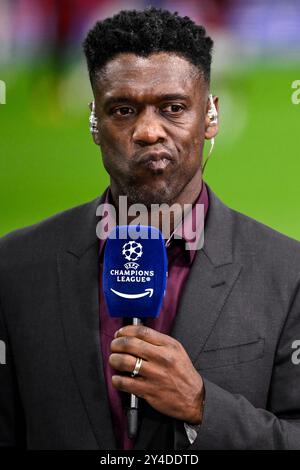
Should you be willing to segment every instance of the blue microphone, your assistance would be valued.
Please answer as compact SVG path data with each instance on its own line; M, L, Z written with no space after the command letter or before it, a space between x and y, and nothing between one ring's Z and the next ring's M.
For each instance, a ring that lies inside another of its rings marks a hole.
M111 231L107 240L104 254L103 277L103 290L110 317L121 317L132 318L134 325L141 324L143 318L155 318L159 315L165 292L167 279L167 268L168 264L164 238L159 230L152 226L125 225L116 227ZM131 393L130 406L127 413L128 423L128 434L131 439L136 437L138 430L138 398Z

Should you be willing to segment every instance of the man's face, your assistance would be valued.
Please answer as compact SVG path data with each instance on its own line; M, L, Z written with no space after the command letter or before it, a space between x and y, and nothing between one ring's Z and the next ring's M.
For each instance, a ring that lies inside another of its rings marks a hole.
M170 203L175 202L180 193L196 174L201 174L202 153L205 135L208 90L203 78L196 67L185 59L173 53L156 53L146 57L141 57L131 53L122 53L109 62L98 76L94 88L96 111L99 132L94 139L101 147L104 166L111 177L111 186L114 196L127 195L130 203L142 203L148 206L153 203Z

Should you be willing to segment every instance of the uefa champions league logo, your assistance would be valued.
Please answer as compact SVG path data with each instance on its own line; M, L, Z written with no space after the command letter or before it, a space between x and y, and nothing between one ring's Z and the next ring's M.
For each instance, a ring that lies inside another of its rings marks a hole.
M143 253L141 244L135 241L131 240L123 245L122 253L128 261L136 261L141 257Z
M143 252L143 248L141 244L141 243L131 240L123 245L122 250L122 254L129 262L123 265L127 269L133 269L137 270L139 266L140 265L134 261L137 261L142 256Z

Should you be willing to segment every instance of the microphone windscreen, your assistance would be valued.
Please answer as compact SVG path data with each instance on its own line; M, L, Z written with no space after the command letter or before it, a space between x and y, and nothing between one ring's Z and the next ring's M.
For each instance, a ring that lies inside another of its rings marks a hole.
M110 317L149 318L156 318L159 314L166 288L167 274L167 256L164 239L161 232L153 226L125 225L115 227L111 232L106 242L103 269L103 290Z

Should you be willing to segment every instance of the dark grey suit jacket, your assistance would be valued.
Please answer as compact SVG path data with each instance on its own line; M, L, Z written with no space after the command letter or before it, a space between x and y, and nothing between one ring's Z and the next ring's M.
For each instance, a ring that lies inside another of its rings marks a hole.
M135 449L300 449L300 366L292 362L293 342L300 339L300 243L281 234L229 208L209 189L210 207L206 222L204 247L198 252L185 286L171 335L182 343L196 368L204 378L206 393L204 419L195 442L190 446L182 422L162 415L143 402L141 430ZM0 446L26 446L31 449L115 449L116 445L103 373L99 339L98 282L98 242L95 231L98 220L95 214L99 199L64 212L33 226L13 232L0 240L0 339L6 343L6 365L0 365Z

